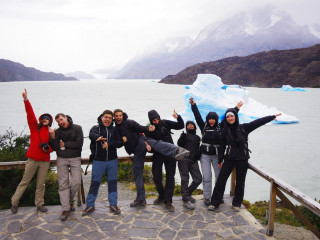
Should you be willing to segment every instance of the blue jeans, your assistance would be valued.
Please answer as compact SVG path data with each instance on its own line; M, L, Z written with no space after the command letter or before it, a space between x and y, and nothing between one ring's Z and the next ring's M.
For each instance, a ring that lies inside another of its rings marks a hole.
M118 161L119 160L115 159L114 160L108 161L99 161L93 160L92 169L92 178L89 192L87 196L86 203L87 206L94 206L96 198L97 198L100 185L104 172L106 172L108 187L108 199L111 207L117 205L117 181L118 165Z

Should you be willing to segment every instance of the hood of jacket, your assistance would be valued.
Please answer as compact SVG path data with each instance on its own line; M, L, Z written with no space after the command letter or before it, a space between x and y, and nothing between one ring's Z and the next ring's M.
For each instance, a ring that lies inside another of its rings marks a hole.
M154 118L159 118L160 121L160 116L157 112L156 110L150 110L148 113L148 115L150 123L152 123L152 120L156 119Z
M46 113L42 114L39 118L39 122L40 122L43 116L48 116L50 118L49 123L49 127L51 127L52 126L53 118L49 113Z
M227 110L224 116L225 120L225 124L230 127L230 126L234 126L235 127L239 125L239 119L238 114L234 108L231 108L227 109ZM235 118L235 123L233 124L229 124L227 120L227 117L226 116L228 112L232 112L234 114Z
M206 122L209 126L209 119L215 119L215 123L213 127L216 127L218 124L219 117L217 113L215 112L209 112L206 117Z
M196 130L197 128L195 122L194 122L190 120L187 121L185 126L187 126L185 128L187 133L196 134ZM193 124L194 126L194 130L188 130L187 127L188 124Z

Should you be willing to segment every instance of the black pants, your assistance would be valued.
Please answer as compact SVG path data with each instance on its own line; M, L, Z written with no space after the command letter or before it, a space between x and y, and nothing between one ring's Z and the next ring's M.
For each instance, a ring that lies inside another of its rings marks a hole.
M159 153L154 153L153 158L152 170L153 178L157 191L159 195L159 199L165 200L163 201L166 202L172 202L172 198L174 190L175 182L175 177L174 179L176 168L176 160L173 158L167 157ZM166 181L165 186L163 186L163 180L162 173L163 163L165 167Z
M245 160L228 160L223 163L220 173L214 188L211 200L211 204L217 208L220 204L224 194L226 183L229 177L233 170L233 168L236 168L236 177L235 196L233 199L232 205L238 207L240 207L243 200L244 194L245 182L248 166L248 161L247 159Z
M198 161L178 161L178 166L181 178L181 186L182 200L185 202L189 201L191 197L193 191L201 184L202 180L202 176L199 167ZM191 174L192 180L192 181L189 187L189 173Z

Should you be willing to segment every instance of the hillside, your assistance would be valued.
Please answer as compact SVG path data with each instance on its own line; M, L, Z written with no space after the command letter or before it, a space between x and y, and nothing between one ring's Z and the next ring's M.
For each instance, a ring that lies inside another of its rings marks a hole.
M19 63L8 60L2 59L0 59L0 82L21 81L37 81L42 80L40 81L53 80L77 80L76 78L72 77L66 77L62 74L59 73L59 74L51 72L43 72L31 67L26 67L23 65Z
M192 84L196 79L198 73L208 73L215 74L221 77L224 84L236 84L244 86L263 87L280 87L283 85L290 85L296 87L320 87L320 43L311 47L289 50L275 50L253 54L245 57L232 57L226 58L216 61L207 62L191 66L187 68L175 75L170 75L162 79L159 83L180 84Z

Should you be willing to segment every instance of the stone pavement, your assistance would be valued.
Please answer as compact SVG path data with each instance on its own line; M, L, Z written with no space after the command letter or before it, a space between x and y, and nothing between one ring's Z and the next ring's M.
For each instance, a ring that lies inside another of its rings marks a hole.
M13 215L10 210L0 210L0 240L5 239L28 239L32 240L71 239L88 239L92 240L105 239L163 239L167 240L172 239L243 239L248 240L261 239L275 239L260 232L262 227L252 215L242 206L240 212L234 212L231 208L231 198L225 196L225 201L216 212L209 212L202 202L202 196L196 196L197 201L195 210L188 210L182 206L181 197L175 197L173 203L176 211L172 213L165 210L163 205L152 205L154 199L147 199L147 207L129 208L130 201L120 201L119 206L122 212L118 217L109 212L108 202L96 202L96 211L89 216L82 217L81 212L84 206L76 207L76 211L72 213L67 221L61 222L59 219L61 212L61 206L48 206L49 211L45 213L36 212L35 207L20 207L18 213Z

